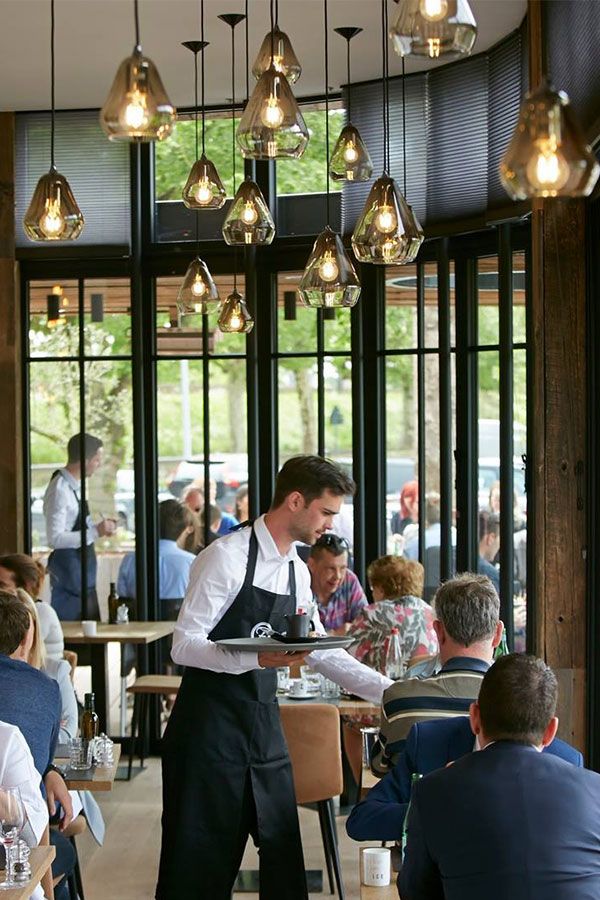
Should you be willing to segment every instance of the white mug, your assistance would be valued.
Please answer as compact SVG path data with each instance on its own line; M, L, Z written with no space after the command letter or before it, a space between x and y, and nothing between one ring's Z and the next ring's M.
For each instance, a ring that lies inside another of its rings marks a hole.
M362 883L367 886L387 886L390 884L391 870L391 854L389 848L375 847L377 848L364 848L362 851Z
M306 692L306 686L304 682L300 679L298 680L292 680L290 684L290 688L289 693L293 696L303 696Z
M84 636L89 637L96 636L97 632L97 622L94 620L83 620L81 624Z

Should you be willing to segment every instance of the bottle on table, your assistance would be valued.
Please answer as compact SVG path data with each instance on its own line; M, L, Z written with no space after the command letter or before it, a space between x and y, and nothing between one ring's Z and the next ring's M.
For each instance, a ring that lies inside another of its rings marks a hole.
M84 752L88 752L87 748L94 745L92 743L99 733L99 718L95 710L95 695L87 692L84 696L84 710L81 721L81 738L84 744Z
M108 605L109 623L116 624L118 619L118 610L120 603L120 599L116 589L116 583L112 582L110 584L110 590L108 598Z
M393 626L389 636L385 662L385 673L387 677L393 680L397 680L401 678L404 673L404 664L403 662L398 628Z
M413 795L414 786L423 776L419 773L413 772L411 776L411 793L404 818L402 830L401 849L402 861L404 861L405 852L408 836L408 821Z
M497 659L502 656L507 655L511 652L510 651L507 642L506 629L507 628L503 627L502 636L500 642L494 651L494 659Z

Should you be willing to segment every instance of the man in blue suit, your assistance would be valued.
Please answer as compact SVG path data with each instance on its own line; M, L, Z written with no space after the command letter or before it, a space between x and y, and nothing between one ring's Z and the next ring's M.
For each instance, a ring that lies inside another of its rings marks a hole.
M405 859L397 883L402 900L528 900L597 900L600 896L600 774L573 766L552 754L539 752L553 742L559 721L556 717L557 682L553 672L543 661L527 655L513 654L500 658L484 676L478 700L470 709L471 724L481 751L468 754L449 767L432 773L414 785L408 819Z
M469 717L462 716L449 719L428 721L414 724L408 735L404 751L400 755L396 766L369 791L367 798L355 806L351 812L346 824L347 833L353 840L398 840L401 834L411 790L412 773L424 775L444 767L477 748ZM582 753L556 737L543 751L563 759L574 766L583 767Z

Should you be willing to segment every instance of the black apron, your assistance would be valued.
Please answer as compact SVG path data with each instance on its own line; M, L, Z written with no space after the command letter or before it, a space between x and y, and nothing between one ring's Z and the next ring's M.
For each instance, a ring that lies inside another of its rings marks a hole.
M186 666L182 684L163 739L163 791L162 846L156 900L229 900L249 833L260 850L260 900L304 900L308 897L291 766L281 726L276 695L276 669L255 670L236 676ZM257 536L252 528L244 583L230 608L208 636L210 640L250 636L255 625L267 621L276 631L285 628L285 615L296 612L296 589L293 561L289 565L289 595L281 595L253 586L258 548Z
M71 621L86 619L100 619L96 588L97 562L93 542L86 545L87 581L87 592L81 592L81 548L61 548L53 550L49 557L47 567L50 573L51 593L51 603L61 621ZM79 505L78 514L71 531L81 533L82 517L87 529L89 510L87 499L83 505L74 488L70 485ZM52 476L52 480L62 476L59 469Z

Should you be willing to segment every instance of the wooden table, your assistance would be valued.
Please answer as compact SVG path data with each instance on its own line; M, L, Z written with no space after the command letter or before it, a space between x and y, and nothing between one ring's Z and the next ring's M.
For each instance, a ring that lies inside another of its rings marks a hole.
M76 649L78 645L87 645L91 648L92 689L95 694L96 708L100 721L100 731L107 731L107 724L109 720L108 699L108 682L107 645L112 642L124 644L148 645L173 633L175 623L171 621L150 622L136 621L120 625L97 623L97 634L92 637L84 636L81 621L62 621L62 626L65 642L70 649Z
M39 846L31 849L29 859L32 872L32 876L30 880L13 889L1 891L0 896L5 900L28 900L35 887L39 884L42 878L49 868L55 856L55 850L54 846ZM0 869L0 880L4 880L5 876L5 871Z
M104 792L112 790L121 754L121 744L114 744L114 761L112 765L106 767L94 766L91 771L91 777L87 777L85 772L78 772L68 769L65 774L65 780L69 790L85 790L93 792ZM55 763L64 767L65 763L65 759L56 759Z

